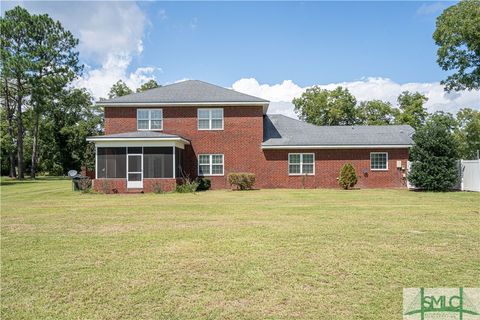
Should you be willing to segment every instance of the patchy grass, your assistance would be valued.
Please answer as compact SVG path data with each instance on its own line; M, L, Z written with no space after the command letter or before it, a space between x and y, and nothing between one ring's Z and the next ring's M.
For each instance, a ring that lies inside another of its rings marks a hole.
M69 180L46 180L19 182L2 180L1 196L1 319L313 319L401 319L403 287L478 287L480 276L480 198L478 193L421 193L402 190L266 190L242 192L212 191L194 194L165 194L109 195L72 193Z

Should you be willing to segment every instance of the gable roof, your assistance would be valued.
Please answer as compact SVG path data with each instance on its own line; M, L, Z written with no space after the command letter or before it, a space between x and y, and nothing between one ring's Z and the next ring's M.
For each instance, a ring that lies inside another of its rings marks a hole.
M148 90L138 93L134 93L127 95L97 102L98 105L113 106L120 106L130 104L156 104L160 105L205 104L218 104L235 105L233 104L243 105L243 104L268 106L269 101L249 95L198 80L188 80Z
M336 148L340 147L349 148L388 147L395 148L412 146L413 142L411 136L415 130L411 126L407 125L354 126L318 126L278 114L271 114L264 117L264 136L262 148L266 149L295 148L299 147L310 148Z

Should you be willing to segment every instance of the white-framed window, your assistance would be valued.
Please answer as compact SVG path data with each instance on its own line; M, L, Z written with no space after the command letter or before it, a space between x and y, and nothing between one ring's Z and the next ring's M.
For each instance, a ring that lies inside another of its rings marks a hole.
M198 176L224 176L224 154L200 154L198 160Z
M137 130L163 130L163 109L137 109Z
M198 130L223 130L224 126L224 112L223 108L198 108L197 114L198 122Z
M388 170L388 153L386 152L371 152L370 155L370 168L372 171L387 170Z
M314 153L288 153L288 165L289 175L315 175L315 160Z

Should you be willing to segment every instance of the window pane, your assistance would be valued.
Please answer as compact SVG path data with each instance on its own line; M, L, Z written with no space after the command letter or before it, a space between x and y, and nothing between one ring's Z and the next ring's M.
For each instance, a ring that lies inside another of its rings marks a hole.
M383 153L379 154L371 154L371 169L387 169L387 155L386 153Z
M212 128L210 129L222 129L223 125L223 120L219 119L213 119L212 122Z
M207 120L199 119L198 122L198 128L201 129L209 129L209 120Z
M314 157L313 154L303 154L303 163L312 164L313 164L314 160L313 162Z
M152 120L151 123L151 129L162 129L162 121L160 120Z
M212 109L212 119L223 119L223 109Z
M149 110L147 109L138 109L137 112L137 119L142 120L148 120Z
M210 166L208 165L200 165L199 167L199 171L200 175L209 175L210 173Z
M209 119L209 109L199 109L198 112L198 118L201 119Z
M147 120L138 120L137 123L137 129L148 129L148 125L149 121Z
M104 149L99 152L100 156L100 160L99 164L102 166L98 168L99 173L100 173L99 177L108 178L126 178L126 147L113 147L111 148L99 148L99 150Z
M300 165L298 164L290 164L289 167L289 173L292 174L300 174Z
M313 164L304 164L303 167L303 172L304 174L308 174L313 173Z
M162 118L162 111L160 110L153 110L149 111L151 112L151 119L154 120L161 120Z
M210 162L210 156L208 155L200 155L199 158L199 163L202 164L209 164Z
M142 147L128 147L128 153L131 154L141 154L142 152Z
M129 173L128 176L128 180L131 181L141 181L141 173Z
M223 174L223 165L212 165L212 174Z
M300 163L300 154L289 154L289 163L293 164Z
M215 164L222 164L223 162L223 155L212 155L212 163Z

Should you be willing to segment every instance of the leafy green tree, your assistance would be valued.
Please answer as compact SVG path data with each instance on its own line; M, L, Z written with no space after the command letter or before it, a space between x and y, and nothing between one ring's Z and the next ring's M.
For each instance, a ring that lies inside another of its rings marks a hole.
M398 111L396 108L392 107L390 103L379 100L374 100L370 101L362 101L359 106L357 110L357 123L365 125L384 125L393 124L397 115Z
M136 92L142 92L147 90L156 88L161 86L154 80L152 79L147 82L143 84L138 88L137 88Z
M411 126L416 129L420 128L424 124L427 117L428 113L423 104L429 99L417 91L413 93L407 91L403 91L400 95L397 100L399 105L400 112L396 116L396 123L401 124L407 124Z
M480 88L480 0L463 0L448 8L437 18L436 27L433 37L436 43L439 47L437 53L437 62L442 69L448 71L455 71L442 82L448 92L452 90L458 91L467 89L470 90Z
M108 97L110 99L127 95L133 93L132 89L129 88L123 80L118 80L111 88L109 92Z
M346 88L338 87L333 90L322 89L317 86L308 89L298 98L293 99L293 103L295 107L295 111L301 120L318 125L353 125L356 121L356 99Z
M12 104L14 114L16 130L16 143L18 174L18 179L23 179L25 174L24 149L24 137L25 131L23 114L26 100L30 93L33 65L32 52L32 41L33 43L32 31L35 27L33 20L28 11L18 6L6 12L0 19L0 48L2 84L6 87L1 90L3 107L6 111L6 116L8 117Z
M410 152L410 159L412 162L411 170L408 176L409 181L418 188L431 191L445 191L449 190L454 186L458 179L458 169L457 164L458 154L455 140L451 129L448 125L445 117L437 116L439 117L433 117L423 126L416 131L413 136L414 144Z
M60 22L52 20L47 14L41 15L32 15L33 24L36 26L32 32L32 52L31 56L34 61L32 65L32 75L31 82L32 86L31 100L30 98L33 116L31 166L31 178L35 178L36 173L39 135L41 115L49 105L48 100L52 100L58 98L62 93L63 88L75 78L81 71L83 66L79 65L78 57L78 53L75 48L79 41L69 31L64 29Z
M458 127L455 131L455 136L458 143L460 156L463 159L477 159L478 155L480 152L480 111L469 108L462 108L457 114Z

